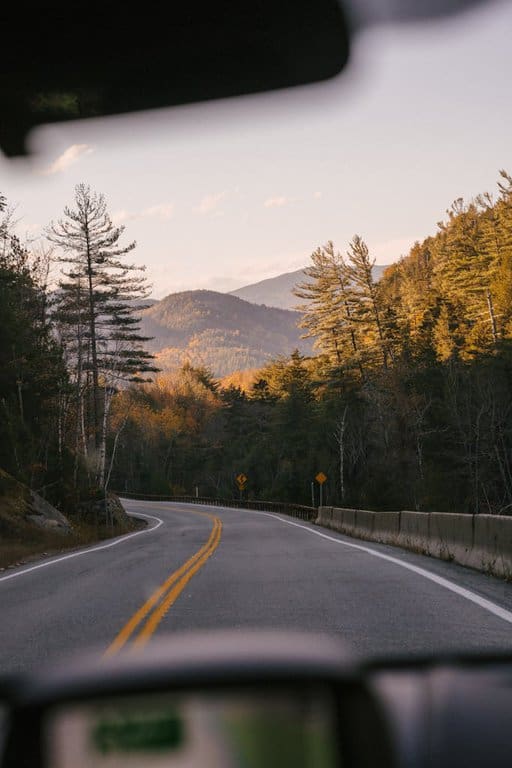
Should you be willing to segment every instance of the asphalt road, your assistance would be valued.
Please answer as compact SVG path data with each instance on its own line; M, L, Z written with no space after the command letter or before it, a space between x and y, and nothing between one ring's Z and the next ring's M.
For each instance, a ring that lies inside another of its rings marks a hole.
M221 628L288 628L324 631L340 636L358 653L367 657L416 652L512 649L512 585L458 566L405 552L392 547L358 541L306 523L266 513L179 504L131 501L124 503L129 512L148 516L148 529L98 546L11 570L0 575L0 672L14 672L46 664L88 647L113 653L134 643L142 645L173 631Z

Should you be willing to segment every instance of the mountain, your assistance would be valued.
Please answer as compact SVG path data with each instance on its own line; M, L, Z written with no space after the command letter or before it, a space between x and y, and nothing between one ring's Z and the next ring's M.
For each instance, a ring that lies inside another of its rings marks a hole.
M305 279L303 268L295 271L286 273L245 286L230 292L229 294L253 303L265 305L269 307L277 307L290 310L295 308L301 302L298 298L294 296L292 292L294 287ZM388 265L375 265L373 273L375 280L379 280Z
M165 370L178 367L186 361L194 365L205 365L219 378L235 371L259 367L280 354L288 355L297 347L304 355L312 352L311 342L300 339L301 332L297 325L301 314L278 308L256 305L231 295L205 290L198 290L172 294L143 310L141 328L144 334L154 338L147 346L157 357L157 365Z
M303 281L305 277L303 270L301 269L295 271L286 273L245 286L230 292L230 295L236 296L247 301L257 304L291 310L295 308L299 301L292 293L294 286Z

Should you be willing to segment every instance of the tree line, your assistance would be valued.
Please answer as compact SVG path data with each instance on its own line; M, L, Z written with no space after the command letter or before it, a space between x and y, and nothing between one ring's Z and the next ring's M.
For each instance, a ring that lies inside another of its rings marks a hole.
M0 198L0 350L1 466L64 509L75 508L85 498L105 495L107 489L163 494L237 497L235 478L242 471L248 478L246 497L310 504L319 501L314 478L320 470L328 476L324 497L330 504L375 509L411 509L506 514L512 510L512 177L501 171L495 196L485 193L468 202L456 200L432 234L374 280L374 261L362 236L356 235L344 250L329 241L314 250L303 281L295 289L304 336L313 340L316 354L279 357L262 368L222 383L208 369L187 365L171 372L158 372L140 330L139 315L149 290L143 271L128 259L136 244L124 241L124 229L112 223L104 197L79 184L72 207L47 228L45 244L33 252L16 238L13 217L4 198ZM51 278L52 265L62 269L58 280Z
M34 251L22 244L15 232L14 214L4 195L0 197L0 324L2 336L0 348L0 397L2 436L0 444L0 464L4 469L66 511L73 511L89 500L106 495L113 457L108 450L110 411L113 398L129 382L143 382L148 374L156 371L151 356L145 349L146 338L140 333L138 316L142 300L150 293L142 269L126 260L136 243L121 244L124 228L115 226L108 212L105 198L83 183L76 186L73 206L66 207L62 218L47 226L45 242ZM60 275L53 281L52 267L62 266Z
M118 462L113 470L116 487L160 493L181 493L231 497L238 492L233 480L240 471L248 476L247 493L257 498L311 503L313 478L321 469L328 477L326 491L330 504L379 509L412 509L507 514L512 510L512 346L512 177L501 170L496 195L483 194L471 201L455 200L434 233L389 267L377 283L372 275L374 261L362 236L356 235L343 253L330 241L314 250L303 282L295 288L304 335L314 340L317 354L306 358L297 352L254 373L249 384L221 386L207 370L187 366L177 373L158 377L154 383L121 393L115 418Z

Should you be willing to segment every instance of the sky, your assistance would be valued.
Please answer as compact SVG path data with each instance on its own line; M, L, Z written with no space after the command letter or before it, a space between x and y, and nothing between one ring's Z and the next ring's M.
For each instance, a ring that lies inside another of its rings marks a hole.
M356 38L351 64L345 73L329 82L275 93L163 110L141 115L47 126L33 133L31 160L8 161L0 155L0 189L16 209L19 233L34 242L43 235L45 226L73 202L74 186L82 181L105 195L114 222L125 225L124 242L138 241L131 260L145 265L157 299L175 291L202 288L225 291L305 266L315 248L331 239L343 252L355 232L365 238L378 264L390 263L405 254L414 241L431 235L453 200L495 190L500 167L512 171L512 102L510 98L512 3L487 3L480 9L448 21L367 30Z

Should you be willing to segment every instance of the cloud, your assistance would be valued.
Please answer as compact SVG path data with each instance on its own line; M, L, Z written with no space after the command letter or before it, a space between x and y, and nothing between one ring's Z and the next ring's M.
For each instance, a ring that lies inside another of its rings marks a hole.
M174 212L174 203L164 203L158 205L152 206L147 208L142 211L141 216L143 218L158 218L164 220L169 220L173 216Z
M264 201L264 207L267 208L278 207L282 207L286 205L292 201L292 199L284 196L278 196L269 198Z
M194 208L194 211L202 215L206 215L213 212L216 212L220 203L226 198L227 192L223 191L218 193L206 195L207 196L203 197L198 206Z
M133 212L123 209L117 211L112 214L112 219L113 223L119 226L129 221L140 219L154 218L165 221L171 219L174 214L174 203L161 203L141 210L137 212Z
M115 225L119 226L123 224L128 221L136 219L139 216L135 213L132 213L126 210L122 209L114 212L111 217L112 220Z
M63 172L73 165L82 157L91 154L94 150L90 145L84 144L74 144L69 147L51 164L41 172L44 175L52 175Z

